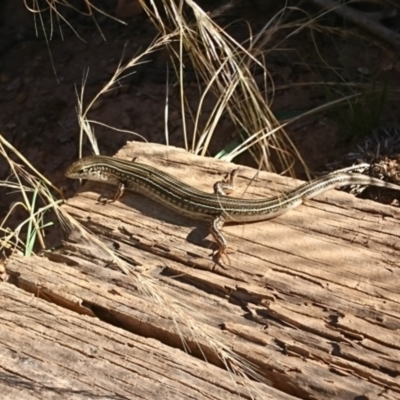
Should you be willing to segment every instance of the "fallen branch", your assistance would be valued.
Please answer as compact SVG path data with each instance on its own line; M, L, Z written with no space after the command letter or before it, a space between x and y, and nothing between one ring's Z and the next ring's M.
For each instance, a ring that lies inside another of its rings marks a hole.
M345 19L357 25L390 44L392 46L398 51L400 51L400 35L380 24L376 19L372 19L364 13L353 9L345 5L342 5L333 0L310 0L315 4L320 7L333 11Z

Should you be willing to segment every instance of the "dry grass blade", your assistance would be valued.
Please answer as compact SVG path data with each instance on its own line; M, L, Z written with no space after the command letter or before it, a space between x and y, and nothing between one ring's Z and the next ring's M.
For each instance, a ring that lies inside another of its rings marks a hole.
M85 74L82 83L80 93L77 92L78 106L77 112L80 129L80 137L79 141L80 157L82 156L83 137L86 135L90 142L93 150L95 154L99 154L99 152L96 138L93 130L91 124L98 124L119 132L129 133L138 137L144 141L146 141L146 139L138 133L126 130L119 129L105 124L98 121L88 119L88 115L94 104L100 99L101 95L111 90L114 86L119 85L122 80L135 73L133 69L136 66L140 65L148 55L160 48L164 47L172 38L168 36L155 41L142 53L131 59L123 65L121 61L117 69L111 78L97 94L93 98L84 109L83 103L85 86L88 74L88 70Z
M62 25L61 22L65 23L68 27L75 35L77 37L84 42L83 38L78 33L68 20L58 9L58 7L63 7L71 9L78 13L89 16L93 19L93 20L104 41L106 39L94 15L93 10L120 23L125 24L125 22L105 12L101 9L95 6L88 0L83 0L88 12L83 12L77 8L67 0L45 0L46 6L41 7L38 0L32 0L32 5L28 4L27 0L23 0L26 9L33 14L35 22L36 35L39 36L39 28L35 18L38 18L47 46L49 56L55 77L59 83L56 69L53 60L52 53L50 49L50 40L52 39L54 31L54 18L56 19L59 30L60 36L63 37ZM50 32L48 32L46 23L43 14L48 11L48 22L50 25Z
M82 39L74 28L58 9L58 7L64 7L73 10L77 13L93 18L98 29L104 40L106 39L94 15L93 10L104 16L122 24L127 24L123 21L97 7L88 0L83 0L87 13L78 8L67 0L45 0L46 7L40 7L38 0L32 0L32 6L28 5L27 0L23 0L25 8L39 18L47 42L48 38L42 14L46 12L49 12L50 28L50 33L49 40L52 37L54 29L53 18L54 15L60 23L60 20L66 24L74 33L78 38ZM62 37L61 25L59 24L60 33Z
M182 1L178 6L175 1L162 1L163 10L159 10L153 2L148 7L143 0L141 4L157 26L162 34L173 32L180 39L178 52L170 45L170 51L179 61L173 65L180 78L182 115L191 114L190 110L186 110L187 101L185 97L183 78L183 48L187 53L196 72L207 85L202 95L203 99L210 91L217 100L214 111L202 133L198 132L198 118L201 111L199 106L194 123L195 128L191 138L184 132L187 149L203 155L207 153L211 140L221 116L227 112L239 131L244 132L246 136L257 137L254 141L248 141L235 151L235 155L250 149L260 167L270 170L290 170L294 162L293 154L301 160L300 155L271 111L264 96L260 91L250 71L250 65L256 65L263 70L267 78L268 72L263 64L215 23L196 3L190 0L185 0L185 7L189 8L190 14L194 16L195 22L191 22L187 10L185 12ZM271 163L271 153L275 153L280 164L277 168ZM165 18L160 17L162 13L166 14Z
M37 237L41 250L46 249L45 241L42 233L44 228L48 226L44 221L44 214L51 210L58 211L58 206L63 200L56 200L49 189L49 187L61 195L61 192L46 178L31 165L24 156L20 153L0 135L0 153L5 159L10 166L11 176L15 178L16 182L9 181L1 182L1 186L13 189L21 194L22 200L12 205L0 225L0 229L5 235L2 241L2 247L9 248L18 249L26 255L29 255L33 253ZM12 231L5 226L10 216L17 207L21 207L30 215L27 219L23 221ZM20 239L20 233L27 226L27 239L24 244ZM10 152L17 156L25 167L13 161L9 155ZM45 206L38 206L38 197ZM29 197L32 193L32 198ZM26 169L31 171L29 173Z

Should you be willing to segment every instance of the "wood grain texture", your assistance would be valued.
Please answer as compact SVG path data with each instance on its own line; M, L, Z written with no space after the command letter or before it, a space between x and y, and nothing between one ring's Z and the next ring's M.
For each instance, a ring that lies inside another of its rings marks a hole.
M224 227L224 234L236 252L230 255L231 267L215 265L210 256L212 245L206 226L179 216L136 194L127 194L117 203L106 206L95 203L100 194L111 196L115 188L90 182L65 205L65 210L83 223L135 268L139 277L152 280L153 297L137 289L142 285L113 266L111 258L98 249L88 246L76 235L70 237L64 258L55 256L51 260L15 258L7 266L11 279L4 287L14 284L20 288L10 304L29 291L55 304L47 305L40 299L31 299L30 309L33 314L37 304L71 316L69 346L71 351L82 340L109 346L115 334L125 337L117 341L130 349L156 342L159 347L149 351L149 358L134 363L153 362L152 356L159 358L161 371L158 384L163 384L167 371L172 371L168 385L175 398L192 398L192 392L182 390L179 378L174 384L173 377L181 375L180 366L193 363L191 388L200 385L199 380L208 381L201 391L206 398L251 398L241 382L234 389L230 376L215 351L211 337L254 365L262 377L271 381L272 387L257 382L250 392L256 398L298 398L341 399L358 397L400 399L400 279L398 238L400 210L357 198L342 192L330 191L286 214L271 221ZM140 160L167 171L197 188L211 192L213 184L235 166L211 159L197 157L177 149L151 144L131 143L116 156L129 159L138 156ZM248 197L268 196L296 186L299 182L262 172L254 179L256 171L244 167L240 169L237 196L245 191ZM124 353L114 354L124 372L110 375L109 384L115 386L120 373L130 382L132 356L123 363ZM180 306L188 320L178 325L164 299ZM22 333L26 324L17 313L5 315L1 306L0 318L10 324L19 324ZM145 372L135 368L135 385L146 387L149 379ZM58 343L50 328L40 328L42 339ZM8 342L17 347L20 337L9 335L0 345L4 352ZM73 376L54 370L54 377L71 381ZM36 323L47 327L42 315L38 313ZM215 378L208 380L199 375L203 370ZM157 393L149 390L145 398L156 399ZM94 363L106 356L93 354ZM12 377L17 373L19 362L15 361ZM9 364L13 364L12 355L6 354ZM101 334L91 326L101 326ZM188 354L177 349L184 349L182 337ZM85 322L86 328L76 328Z

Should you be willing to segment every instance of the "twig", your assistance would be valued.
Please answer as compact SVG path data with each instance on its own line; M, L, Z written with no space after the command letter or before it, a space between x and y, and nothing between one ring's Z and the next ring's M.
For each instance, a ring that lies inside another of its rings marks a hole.
M353 9L345 5L342 5L333 0L309 0L318 6L333 11L342 17L359 26L393 46L398 51L400 51L400 35L380 24L376 21L366 15L366 14Z

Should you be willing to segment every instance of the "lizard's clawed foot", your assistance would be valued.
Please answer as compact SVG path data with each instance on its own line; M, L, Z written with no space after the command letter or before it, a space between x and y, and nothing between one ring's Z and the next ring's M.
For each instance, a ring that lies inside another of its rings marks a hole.
M97 204L106 205L114 202L116 200L105 197L99 196L98 201L97 199Z
M222 245L217 250L213 251L212 255L216 262L220 264L220 261L224 255L228 261L229 265L230 268L231 266L231 262L228 253L234 253L236 250L230 246L226 246Z

